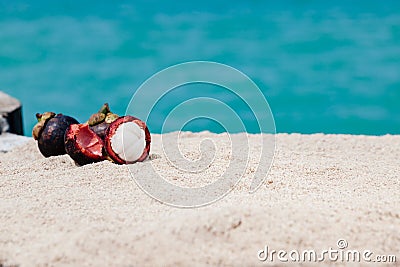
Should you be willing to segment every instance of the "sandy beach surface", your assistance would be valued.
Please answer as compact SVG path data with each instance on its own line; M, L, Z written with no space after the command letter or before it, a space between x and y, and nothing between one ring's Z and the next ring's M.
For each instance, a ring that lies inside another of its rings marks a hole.
M0 153L0 266L203 266L207 265L228 266L280 265L278 260L262 262L258 259L258 252L267 246L271 250L299 251L313 249L319 252L331 248L338 249L338 240L343 239L347 242L347 249L373 252L372 259L378 255L397 255L397 265L400 260L400 136L374 136L277 134L276 139L276 154L268 177L256 193L248 194L248 178L256 166L250 152L250 163L241 182L222 200L204 207L193 209L174 208L163 204L149 197L136 184L127 167L116 165L107 161L79 167L67 156L44 158L39 152L33 139L7 153ZM152 159L135 165L136 175L140 175L142 169L150 164L164 172L173 183L185 186L197 186L210 183L230 158L228 149L217 149L214 165L207 170L188 179L171 167L163 154L159 135L153 135ZM223 144L226 136L204 132L200 133L184 133L180 146L183 154L194 159L198 156L198 143L206 137ZM251 135L253 149L257 149L257 141L261 135ZM329 265L334 263L326 259L323 263ZM174 138L167 134L163 138ZM356 265L367 265L362 261ZM339 261L338 265L347 264Z

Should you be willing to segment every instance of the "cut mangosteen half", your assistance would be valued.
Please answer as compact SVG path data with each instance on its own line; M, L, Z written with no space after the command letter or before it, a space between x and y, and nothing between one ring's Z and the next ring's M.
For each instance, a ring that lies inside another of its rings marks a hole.
M72 124L67 130L65 134L65 147L66 151L75 162L79 165L83 165L100 161L105 160L105 158L103 153L104 149L104 143L100 137L96 133L90 129L88 124Z
M150 151L151 135L145 123L136 117L130 116L125 116L117 119L110 124L106 132L105 143L105 149L110 158L115 162L119 164L131 164L137 162L144 161L148 156Z

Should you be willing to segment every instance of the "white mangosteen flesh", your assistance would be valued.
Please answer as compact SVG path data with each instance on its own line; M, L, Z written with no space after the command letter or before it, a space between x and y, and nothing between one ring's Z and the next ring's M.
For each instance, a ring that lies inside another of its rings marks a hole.
M114 152L123 160L128 162L132 162L136 161L140 158L144 151L146 144L145 137L145 133L144 129L140 128L135 122L127 122L121 124L116 130L114 134L111 138L111 147Z

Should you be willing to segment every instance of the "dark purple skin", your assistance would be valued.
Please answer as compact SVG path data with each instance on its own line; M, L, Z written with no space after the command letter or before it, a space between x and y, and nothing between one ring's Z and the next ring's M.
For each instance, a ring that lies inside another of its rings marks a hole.
M68 155L75 161L76 165L81 166L83 166L87 164L99 162L101 160L92 159L83 154L80 150L77 149L75 142L75 140L71 139L66 139L65 142L65 148L67 152Z
M71 117L60 114L57 114L54 118L50 119L45 125L42 132L40 133L40 137L38 140L38 146L41 153L46 157L62 155L66 153L64 142L64 136L66 131L71 124L78 124L79 122L75 119Z
M110 124L111 123L103 122L102 123L92 126L90 126L90 129L93 131L103 140L105 139L106 131Z

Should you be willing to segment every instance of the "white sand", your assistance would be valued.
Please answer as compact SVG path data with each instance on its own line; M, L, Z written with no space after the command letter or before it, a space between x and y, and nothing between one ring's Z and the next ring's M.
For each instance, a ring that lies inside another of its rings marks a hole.
M0 265L41 266L165 266L214 265L244 266L262 264L257 258L257 252L268 244L270 249L302 250L311 248L319 251L335 247L338 239L343 238L348 241L349 249L370 250L376 254L395 255L400 263L400 136L373 137L341 135L295 135L279 134L277 138L277 152L268 179L255 194L248 194L246 182L240 183L226 198L211 205L196 209L178 209L161 204L149 197L137 187L126 167L104 162L77 168L68 156L43 158L33 141L8 153L0 153ZM171 175L169 180L189 186L208 183L219 169L202 173L197 181L185 180L166 163L161 148L159 135L153 135L152 151L154 159L136 165L137 171L149 163ZM206 133L186 135L181 145L184 155L196 158L196 153L192 151L201 138L208 137L218 141L222 136ZM229 156L226 149L216 156L215 166L224 165ZM255 166L250 165L245 178ZM255 141L259 136L251 136Z

